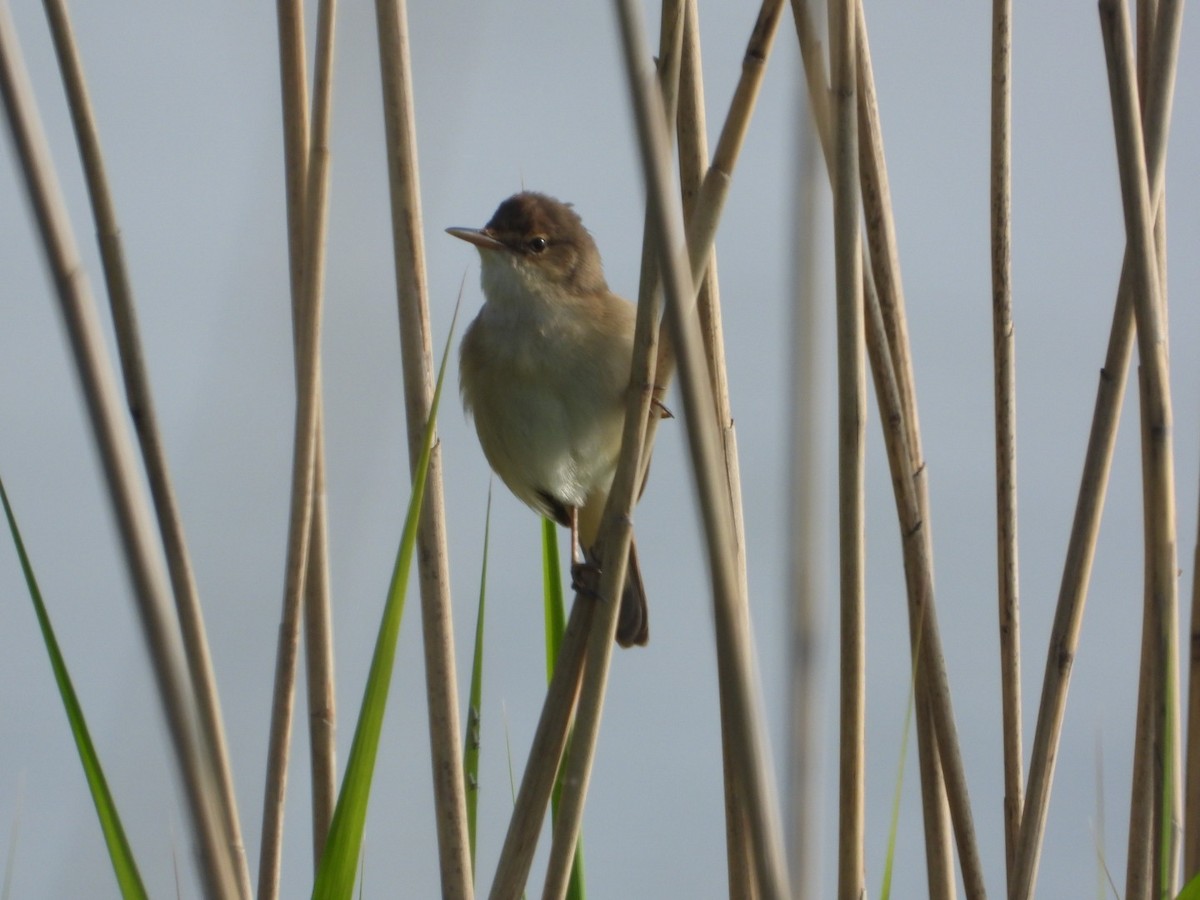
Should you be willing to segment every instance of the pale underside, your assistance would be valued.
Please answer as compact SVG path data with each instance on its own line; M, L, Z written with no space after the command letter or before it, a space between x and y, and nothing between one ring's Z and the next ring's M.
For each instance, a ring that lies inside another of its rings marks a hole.
M520 267L503 258L490 263L485 252L482 272L487 302L464 336L461 366L461 386L465 408L473 415L481 445L491 467L518 498L542 514L561 520L564 506L581 510L580 532L585 547L594 535L613 475L620 444L632 346L634 307L612 293L584 298L532 296ZM605 327L596 330L597 312Z

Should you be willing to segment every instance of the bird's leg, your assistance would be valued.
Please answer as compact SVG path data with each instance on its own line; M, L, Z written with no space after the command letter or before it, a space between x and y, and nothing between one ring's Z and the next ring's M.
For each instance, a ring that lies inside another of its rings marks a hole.
M571 540L571 571L572 581L571 586L574 591L592 596L598 596L600 570L597 563L588 559L579 541L578 520L578 511L577 507L571 507L569 513L569 521Z
M582 549L579 543L578 516L578 507L569 507L569 523L571 550L572 568L580 564L583 560Z

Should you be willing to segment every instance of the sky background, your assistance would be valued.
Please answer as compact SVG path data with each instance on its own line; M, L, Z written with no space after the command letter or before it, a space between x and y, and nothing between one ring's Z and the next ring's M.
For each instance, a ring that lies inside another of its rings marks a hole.
M275 637L282 593L293 398L276 31L272 4L75 4L73 15L118 209L159 415L206 613L251 866L256 870ZM869 3L867 13L895 212L929 479L940 623L988 889L1003 895L1002 776L996 616L988 181L990 4ZM1124 243L1103 51L1094 3L1016 4L1013 61L1013 285L1017 359L1023 673L1027 756L1049 632ZM613 14L606 4L443 2L409 9L433 343L443 344L461 281L468 316L479 306L477 253L441 230L483 224L503 198L525 187L573 201L602 251L613 290L635 294L644 198ZM171 759L74 371L7 137L0 145L0 466L86 714L151 895L171 897L178 863L185 897L198 897ZM724 897L723 815L712 617L682 422L660 428L653 477L635 517L653 627L650 647L616 654L584 826L588 883L595 897ZM343 2L338 21L323 368L341 763L345 759L409 490L373 5ZM793 201L802 83L793 25L786 12L717 238L730 380L744 482L752 611L773 753L783 759L787 564L794 551L786 500L796 218ZM1132 395L1128 395L1067 713L1039 880L1042 896L1079 896L1096 890L1098 843L1118 885L1123 880L1142 577L1140 471ZM0 546L0 846L13 846L13 897L116 896L115 884L14 553ZM511 805L508 769L521 770L544 692L538 520L497 484L492 515L478 871L490 883ZM1168 171L1171 325L1181 596L1191 593L1200 434L1199 218L1200 28L1185 21ZM908 689L907 622L893 502L877 417L871 412L867 469L867 885L878 893ZM415 585L401 637L365 844L365 896L435 897L438 879ZM806 875L828 897L835 887L837 634L833 299L826 190L822 185L818 496L823 517L821 616L819 865ZM467 686L489 472L452 379L441 417L460 688ZM18 0L12 8L97 303L104 303L90 217L55 64L38 3ZM724 119L755 12L744 5L707 3L700 7L710 144ZM306 896L310 883L306 736L296 733L281 895ZM906 767L894 886L898 898L926 893L914 751ZM646 10L655 46L658 10Z

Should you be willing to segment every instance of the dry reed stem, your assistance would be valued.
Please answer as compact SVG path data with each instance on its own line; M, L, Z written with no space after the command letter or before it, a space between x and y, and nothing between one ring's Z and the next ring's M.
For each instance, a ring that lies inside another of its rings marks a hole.
M840 687L838 859L838 896L843 900L858 900L865 895L865 491L865 417L866 389L864 365L863 273L860 243L854 0L836 0L829 4L830 77L833 108L833 231L835 254L838 408L838 469L840 624Z
M866 333L871 363L876 378L895 377L896 394L876 390L884 431L903 432L884 436L889 449L888 459L904 551L910 643L913 659L925 654L924 664L916 666L917 745L925 836L925 862L930 898L949 899L955 895L954 860L950 837L950 819L954 822L968 895L983 894L983 875L979 862L964 774L934 602L934 569L929 504L908 338L900 264L877 99L865 16L861 2L857 3L859 161L866 239L871 253L863 251L867 306L880 306L880 315L868 309ZM902 482L912 482L912 494L905 492Z
M1177 603L1173 456L1171 445L1172 419L1164 310L1160 292L1158 258L1154 243L1154 217L1147 174L1127 10L1123 3L1102 0L1100 7L1117 143L1117 152L1128 243L1133 252L1133 302L1143 382L1143 463L1146 468L1144 496L1146 527L1147 590L1144 629L1153 637L1148 653L1153 665L1153 683L1147 692L1152 703L1152 736L1147 749L1177 772L1177 731L1168 724L1177 711L1166 709L1170 698L1178 696L1176 657L1178 608ZM1171 822L1179 821L1178 779L1173 779L1170 801ZM1166 773L1155 764L1153 797L1161 797ZM1175 866L1170 865L1169 883L1156 886L1173 894ZM1174 840L1162 854L1174 863L1176 846Z
M715 235L734 169L752 116L783 7L783 0L763 0L743 56L742 70L712 158L697 197L694 211L685 224L692 285L701 284L711 256ZM675 367L674 337L670 331L665 331L660 342L657 366L656 396L666 392ZM647 440L652 441L657 425L652 420Z
M947 801L937 749L937 735L934 724L934 704L923 699L929 692L929 676L924 667L917 666L918 687L916 704L918 763L922 792L922 803L925 834L925 864L928 875L930 900L951 900L955 893L954 861ZM833 185L833 153L830 132L829 92L824 83L824 58L808 6L804 0L792 0L792 9L811 105L812 119L824 153L829 181ZM890 360L887 330L873 313L866 316L866 343L875 379L880 378L884 359ZM896 492L901 490L900 481L916 480L921 489L925 484L923 467L906 461L913 455L908 449L898 456L889 456ZM913 604L924 604L916 580L907 587L910 594L910 637L914 655L918 652L920 630ZM868 255L864 244L862 266L867 310L879 303ZM898 387L895 408L881 411L881 419L893 428L904 428ZM864 59L863 89L868 97L875 97L869 59ZM925 518L900 512L901 520L909 517L916 528ZM913 559L905 563L915 572L926 564ZM868 114L861 123L870 137L872 116ZM865 171L864 194L872 175L869 167ZM916 501L928 503L923 490ZM931 546L925 546L924 555L931 556ZM867 110L875 107L872 101L864 105ZM886 194L885 179L881 187Z
M823 389L821 332L822 312L818 298L820 259L817 237L821 226L817 185L820 149L812 118L799 124L796 182L796 253L793 273L795 296L793 311L790 407L789 530L793 537L788 573L789 642L788 646L787 801L788 858L796 900L815 896L819 795L816 777L819 757L820 709L816 666L822 632L818 600L822 588L820 547L824 533L818 486L822 482L821 443L823 417L819 398Z
M578 695L588 637L597 604L593 602L575 602L564 631L557 660L532 744L489 895L490 900L514 900L522 896L547 807L549 803L569 731Z
M643 451L655 380L654 367L658 342L660 294L651 287L639 295L630 382L620 451L601 526L596 553L603 563L599 586L599 607L587 640L586 657L574 731L555 822L542 900L561 900L567 893L594 758L632 536L631 513L642 481L640 457ZM644 132L646 116L656 118L660 158L664 162L669 153L666 142L664 106L678 93L671 85L678 85L679 41L682 35L682 7L676 5L673 27L662 35L671 52L663 56L665 76L658 81L660 90L652 90L644 69L644 41L640 36L638 12L625 6L620 9L622 40L631 91ZM665 194L662 183L648 191L645 247L660 248L658 267L667 283L671 280L669 252L676 245L663 225ZM595 601L577 596L576 604ZM656 269L653 262L642 270ZM664 7L664 25L669 14Z
M1163 793L1157 789L1151 797L1135 793L1131 804L1129 841L1132 848L1136 840L1133 819L1142 815L1141 805L1146 803L1144 829L1148 837L1144 841L1147 854L1146 864L1140 869L1146 874L1146 886L1153 897L1162 895L1162 869L1156 862L1162 858L1162 830L1155 824L1163 821ZM1135 7L1136 33L1133 37L1136 47L1135 65L1137 90L1140 102L1149 86L1154 25L1157 15L1157 0L1137 0ZM1135 773L1143 767L1150 775L1152 785L1154 769L1161 764L1162 754L1156 752L1153 744L1159 725L1153 718L1138 715L1134 745ZM1155 213L1154 228L1163 321L1166 322L1165 197ZM1142 666L1139 675L1139 699L1145 688L1148 705L1154 716L1160 715L1160 704L1165 701L1154 682L1155 669ZM1148 551L1151 539L1148 528L1143 540L1147 550L1144 562L1147 604L1144 608L1143 630L1153 633L1155 615L1149 605L1152 561ZM1139 367L1139 437L1144 448L1151 439L1145 401L1145 371ZM1150 471L1147 458L1142 454L1143 495L1148 505L1151 490L1148 479ZM1154 515L1147 505L1143 526L1148 526ZM1126 864L1133 871L1136 856L1132 850ZM1138 754L1146 755L1148 765L1139 767ZM1150 718L1150 728L1144 728L1144 718ZM1139 888L1135 888L1131 896L1136 896Z
M313 483L313 519L304 596L306 678L311 775L312 829L314 874L323 853L336 802L337 789L336 738L336 700L328 559L328 544L323 434L321 430L323 419L319 416Z
M1130 815L1127 839L1126 879L1124 896L1133 900L1146 900L1159 895L1153 889L1157 867L1154 863L1156 809L1157 801L1154 788L1156 761L1154 742L1156 689L1153 658L1154 638L1152 629L1144 625L1141 641L1138 688L1133 747L1133 765L1130 784ZM1141 471L1144 496L1149 496L1149 459L1143 455ZM1151 562L1148 556L1144 561L1143 578L1147 594L1150 590ZM1148 424L1145 404L1140 407L1140 433L1144 438ZM1148 547L1150 537L1150 514L1143 517L1144 541ZM1139 399L1145 390L1145 378L1140 368L1138 374Z
M632 534L631 512L634 501L641 443L650 406L651 388L650 355L657 338L646 338L639 312L639 336L635 341L634 370L646 376L643 391L630 391L621 453L597 544L602 549L604 562L598 590L599 602L593 597L576 598L575 605L594 604L598 608L586 639L582 682L578 699L578 713L571 739L571 752L566 761L543 892L543 900L560 900L567 895L594 757L616 629Z
M583 647L564 643L539 723L489 897L519 897L530 867L542 816L548 803L562 745L569 722L582 666ZM697 210L690 222L695 223L697 239L688 241L689 261L695 278L701 277L711 252L712 238L738 153L753 109L782 6L774 0L766 0L750 37L740 79L719 142L720 169L716 159L706 174ZM676 361L668 340L670 332L661 333L653 396L660 399L667 389ZM642 464L644 476L659 419L653 416L648 422ZM571 618L579 613L577 603Z
M983 890L972 821L935 613L931 603L924 612L925 596L932 596L932 551L928 520L928 500L916 413L916 406L894 235L865 28L860 9L860 123L863 145L863 189L868 235L875 250L864 264L867 304L881 304L883 335L898 383L898 408L882 412L881 418L890 428L901 429L910 421L906 457L890 458L900 521L909 521L912 527L905 530L906 575L909 580L910 613L919 612L916 624L925 618L925 625L912 628L912 643L929 657L917 672L919 693L929 699L929 710L917 705L919 745L929 746L934 724L925 719L928 712L939 725L936 734L950 792L965 880L974 896ZM921 763L931 897L953 896L954 885L944 820L946 807L936 752L922 752ZM823 93L821 52L807 8L800 2L792 3L811 96L820 97ZM913 481L917 507L906 510L902 483ZM830 140L827 119L816 119L829 165ZM877 295L872 277L872 266L888 290ZM875 316L867 315L867 340L869 350L875 338L872 333ZM919 550L910 538L920 532L924 546ZM814 115L820 116L823 103L814 103Z
M685 220L692 216L708 163L708 152L697 3L691 0L687 4L677 125L679 149L680 190ZM734 516L738 568L744 596L748 598L745 545L736 439L729 403L721 321L716 257L713 253L699 287L697 306L723 439L726 473ZM735 783L727 698L720 701L726 826L727 873L730 900L749 900L755 895L745 815L742 809L742 793ZM718 690L724 692L729 680L718 675Z
M748 128L782 11L782 0L764 0L747 43L740 77L718 140L716 151L696 194L694 204L687 218L687 242L692 285L703 285L712 257L713 241L736 161ZM745 790L737 782L736 767L731 763L730 732L733 726L730 721L728 687L737 678L727 672L728 663L718 645L719 687L721 691L723 750L727 804L727 846L730 883L755 896L753 870L747 871L750 838L746 837L747 819L733 810L744 803L738 798ZM745 588L744 551L740 521L740 489L737 483L736 446L730 431L725 442L723 459L727 474L727 492L739 505L734 513L737 538L736 561L741 585ZM669 329L662 334L656 371L656 396L661 398L670 382L676 364L673 332ZM653 443L658 420L651 419L647 435L647 447ZM744 598L740 602L745 616L747 608ZM650 460L648 451L643 457L644 466ZM720 312L714 307L714 318Z
M892 215L862 9L859 4L860 121L862 154L864 210L872 253L863 262L871 268L866 278L867 344L877 385L881 379L895 379L895 390L877 390L902 537L910 618L910 641L914 658L922 659L916 670L918 698L916 708L930 897L953 897L955 885L946 816L948 806L960 855L964 885L969 897L983 897L985 892L950 691L934 603L932 549L926 479L918 448L919 436L911 367L903 367L909 353L897 354L889 337L907 343ZM886 292L875 288L877 279L886 286ZM898 319L889 325L889 314Z
M415 473L432 400L434 370L423 245L413 90L405 0L377 0L376 5L393 234L410 467ZM417 535L423 642L435 808L443 895L468 900L474 893L467 823L457 693L440 443L435 437L429 461L426 493Z
M991 233L997 528L997 558L1004 792L1003 805L1006 875L1011 880L1015 862L1023 800L1023 756L1021 702L1019 606L1019 559L1017 503L1016 374L1010 274L1011 194L1011 33L1012 0L993 0L991 104Z
M1090 574L1109 475L1133 341L1133 318L1127 264L1121 278L1105 361L1101 373L1052 630L1030 759L1017 856L1009 889L1010 900L1026 900L1033 895L1045 823L1071 671L1078 642Z
M1026 900L1033 893L1072 665L1081 625L1133 342L1132 279L1131 249L1127 244L1105 360L1098 389L1051 635L1030 761L1015 873L1010 889L1011 900ZM1145 145L1152 199L1161 210L1166 156L1166 135L1170 119L1183 4L1175 0L1163 0L1163 10L1157 19L1149 83L1144 112Z
M969 896L983 896L982 873L975 842L974 829L933 598L932 545L925 469L920 446L920 433L892 213L862 3L858 3L859 120L864 210L871 253L868 259L873 276L881 285L876 295L868 279L867 303L878 302L899 392L900 407L881 411L888 429L907 427L907 468L903 457L889 458L895 486L910 479L915 487L917 510L905 512L904 492L898 489L896 500L906 542L905 554L911 612L917 614L910 637L915 651L925 657L917 675L919 692L927 698L935 727L922 723L918 706L918 738L936 731L937 759L928 753L922 764L927 835L927 846L932 894L953 896L953 877L948 867L943 808L948 801ZM867 318L868 344L872 341L871 329L875 320L873 314ZM908 538L920 533L922 547ZM934 782L945 780L944 799L943 789ZM942 778L933 778L940 766Z
M922 786L922 799L929 895L931 900L949 900L956 894L948 808L941 768L938 758L932 704L918 699L914 704L917 729L919 770ZM833 179L830 127L829 94L824 82L824 57L808 7L804 0L793 0L792 5L798 40L800 45L815 128L820 139L831 184ZM890 350L881 320L869 313L866 317L866 341L874 376L878 382L884 358L890 367ZM868 310L879 302L865 244L863 250L864 295ZM898 466L889 459L893 469L893 478L908 478L909 464L902 462L912 453L906 450ZM892 428L900 428L899 400L895 412L881 415L882 421L893 423ZM911 623L913 611L910 603L910 637L916 654L920 630ZM926 692L923 669L918 666L918 696L923 697ZM869 73L863 87L873 92ZM873 330L877 321L881 330L876 334Z
M146 368L115 207L107 181L99 137L68 12L63 0L45 0L44 4L66 92L94 216L129 410L139 444L159 527L179 619L183 646L199 712L199 724L215 767L221 809L238 880L245 897L251 890L219 699L196 583L176 498L171 481Z
M716 452L711 435L697 430L711 424L712 398L699 383L704 366L695 337L682 334L682 323L672 318L676 341L688 355L681 368L687 422L697 468L706 523L716 582L719 656L728 659L730 694L735 780L745 785L758 881L766 897L787 897L787 877L781 850L778 824L765 778L761 731L751 670L752 657L744 600L739 600L735 567L730 559L719 555L731 550L731 520L727 488L716 488ZM580 717L565 785L578 785L578 791L565 792L560 807L545 897L556 897L564 889L569 855L573 851L587 775L603 689L607 654L611 652L611 634L601 630L591 638ZM668 214L667 140L661 107L638 74L644 54L638 14L629 3L620 6L622 33L637 115L652 214L658 221L659 247L676 247ZM672 314L690 308L695 295L686 271L668 251L663 253L664 280ZM632 409L626 416L627 444L630 430L645 428L644 415L634 422ZM623 493L614 488L610 495L610 507ZM608 527L620 528L620 521L613 520ZM585 745L580 754L581 734Z
M702 284L712 253L714 237L733 172L753 111L782 10L782 0L764 0L751 33L743 59L742 72L718 140L717 152L705 173L693 212L686 224L688 258L693 285ZM675 350L670 329L661 332L653 397L660 401L667 391L676 366ZM642 457L643 474L649 464L652 447L660 419L653 416L648 424L645 452Z
M925 699L928 681L917 665L914 710L918 751L918 769L921 786L922 820L925 845L927 884L930 900L954 900L957 894L953 835L943 769L937 745L938 737L932 703ZM910 609L910 642L913 635L922 633L919 626L914 627L913 611ZM868 326L868 348L874 342ZM920 747L928 747L927 751L921 753Z
M656 98L637 73L646 54L637 9L631 0L619 4L627 67L629 71L650 205L656 216L660 241L668 323L679 355L680 384L689 441L703 516L713 583L718 653L731 660L729 672L735 681L730 692L734 758L738 782L744 787L757 877L764 898L784 898L790 894L766 753L750 635L738 598L739 586L734 553L732 517L720 461L720 441L696 320L690 313L695 295L687 264L670 251L679 245L675 220L670 214L667 140Z
M313 480L313 508L304 596L307 691L310 753L310 771L314 872L322 855L336 797L335 693L334 684L331 611L327 559L327 523L325 493L325 462L320 374L317 370L318 411ZM304 248L304 196L307 178L308 108L303 9L300 0L280 0L277 4L283 124L289 263L294 344L298 341L302 319Z
M1156 61L1153 57L1153 49L1158 29L1163 26L1159 16L1159 0L1138 0L1136 7L1137 77L1138 95L1142 100L1144 129L1147 103L1145 99L1147 91L1151 89ZM1161 292L1164 310L1163 315L1166 322L1167 308L1166 212L1165 197L1155 212L1154 232Z
M304 211L309 133L309 109L303 0L277 0L277 27L280 58L281 106L282 112L286 211L289 258L289 275L295 328L302 301L304 265Z
M270 900L278 896L281 865L284 813L299 640L300 614L305 589L313 519L313 494L319 412L319 355L325 257L334 34L336 0L322 0L318 13L311 133L307 157L303 236L302 302L295 330L297 394L285 585L276 659L264 800L258 887L259 900Z
M562 780L563 788L556 815L543 894L544 899L564 897L568 889L594 757L632 535L632 510L642 481L640 456L644 445L655 380L654 366L658 342L659 293L656 289L661 264L657 257L664 245L652 198L647 204L644 228L642 263L630 383L642 389L629 391L623 429L622 444L595 551L603 563L599 586L599 613L588 636L577 720L573 732L571 751ZM675 0L663 3L660 48L656 83L659 105L655 112L663 124L676 113L683 28L683 4ZM627 58L632 80L643 79L642 62ZM577 596L576 604L595 601Z
M0 2L0 91L29 199L55 286L101 460L160 697L184 787L191 826L198 849L198 871L208 897L229 898L241 896L232 849L236 842L226 830L211 744L198 735L194 691L181 651L174 612L147 501L141 490L140 479L103 333L59 188L7 4Z

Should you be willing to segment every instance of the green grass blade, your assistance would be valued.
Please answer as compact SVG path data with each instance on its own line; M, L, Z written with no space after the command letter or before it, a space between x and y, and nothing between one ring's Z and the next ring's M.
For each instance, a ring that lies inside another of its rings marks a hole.
M565 630L565 611L560 562L559 557L557 528L555 522L543 516L542 523L543 576L544 613L547 681L551 680L558 656L562 636Z
M423 501L434 430L458 310L457 305L443 354L399 547L347 765L313 890L313 898L342 898L348 900L352 896L361 848L371 784L390 684L421 508Z
M491 490L489 486L485 518L485 526L477 617L469 694L464 756L464 771L466 806L471 864L473 878L475 873L479 760L481 741L481 702L486 585L490 528Z
M94 803L122 898L147 898L147 894L108 786L56 638L6 492L0 479L0 498L30 594L59 691Z
M557 528L553 521L544 517L542 523L544 608L548 684L552 678L565 628L566 618L559 557ZM583 843L581 834L577 844L566 896L568 900L583 900L586 895L584 880ZM552 820L556 817L562 790L562 773L566 766L561 766L552 794ZM571 739L569 735L564 752L564 762L570 753Z
M916 663L915 660L912 669L901 743L892 807L887 847L885 857L883 878L880 894L881 900L889 900L899 823L899 817L906 760L911 730L911 725L915 712L915 695ZM917 647L919 652L920 641L918 637Z
M1180 835L1175 831L1173 815L1175 771L1174 736L1178 731L1174 713L1176 709L1175 695L1176 685L1173 675L1176 671L1174 642L1168 641L1166 675L1164 679L1166 696L1164 734L1161 750L1162 757L1161 762L1163 774L1161 805L1160 840L1160 883L1164 891L1172 882L1172 874L1174 855L1173 850L1179 847Z
M1175 900L1200 900L1200 874L1196 874L1184 887Z

